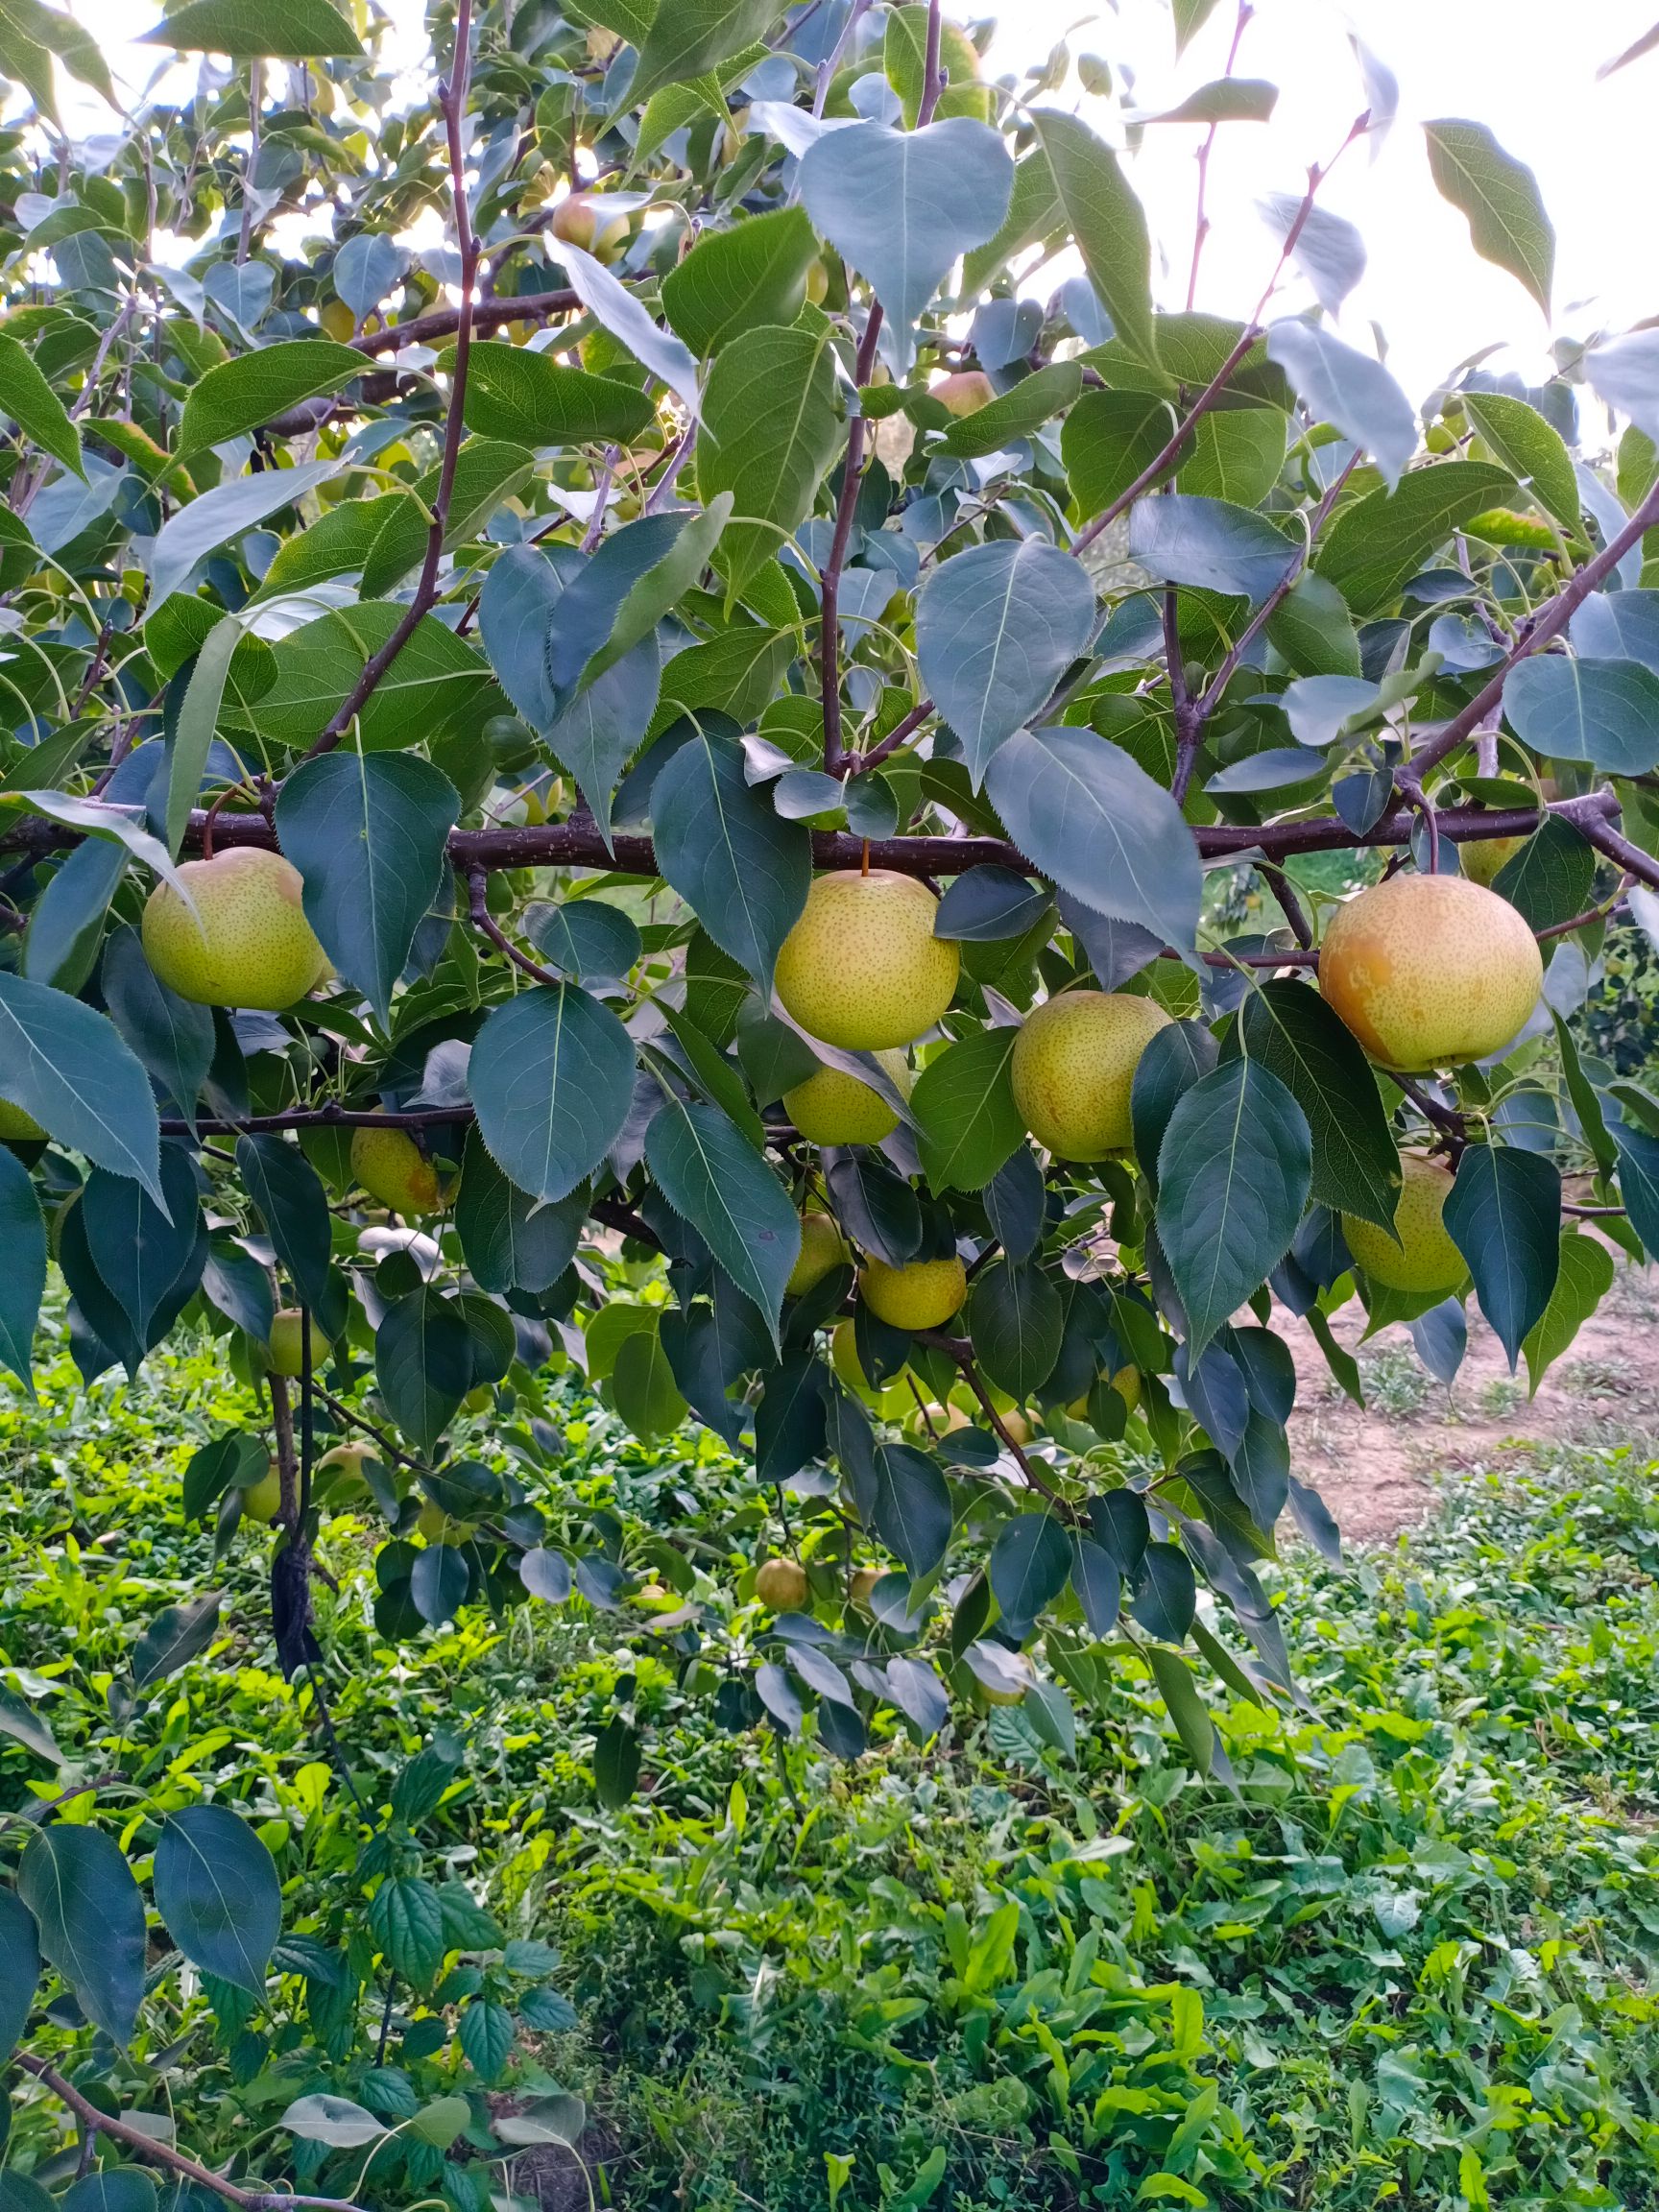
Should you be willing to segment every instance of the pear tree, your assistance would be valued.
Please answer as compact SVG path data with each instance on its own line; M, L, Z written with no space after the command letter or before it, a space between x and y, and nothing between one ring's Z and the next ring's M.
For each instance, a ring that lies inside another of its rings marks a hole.
M1472 1303L1536 1387L1627 1258L1659 1256L1659 1105L1587 1050L1575 1022L1614 919L1659 913L1659 339L1552 320L1553 234L1533 177L1480 122L1423 126L1431 171L1556 369L1532 385L1479 357L1407 394L1347 301L1365 265L1343 178L1396 125L1393 79L1370 55L1333 92L1330 156L1265 206L1255 309L1240 321L1204 306L1203 237L1155 236L1136 182L1146 136L1263 128L1263 87L1228 72L1157 113L1106 62L1061 46L1024 76L993 74L989 32L910 0L444 0L422 90L396 104L373 3L181 0L147 36L182 61L128 115L92 43L46 0L4 14L0 512L0 1358L24 1386L65 1349L85 1380L132 1373L180 1332L217 1342L250 1410L189 1462L179 1512L269 1560L276 1654L325 1714L332 1595L317 1547L347 1507L373 1530L379 1635L393 1647L468 1613L588 1602L750 1727L846 1759L972 1724L988 1704L1052 1749L1149 1681L1195 1776L1231 1781L1214 1709L1296 1699L1264 1565L1290 1532L1335 1556L1339 1531L1291 1452L1295 1334L1358 1392L1334 1316L1410 1325L1443 1369ZM574 1362L622 1432L709 1437L754 1471L758 1574L734 1629L670 1539L635 1557L565 1483L551 1406ZM98 1812L81 1887L60 1883L64 1822L37 1825L0 1889L7 1956L123 2043L143 1990L132 1873ZM246 1910L245 1972L272 1969L271 1874L228 1830L197 1824ZM156 1850L153 1906L193 1966L225 1967L177 1852ZM606 1803L625 1799L650 1741L625 1672L593 1754ZM664 1623L626 1607L661 1574L686 1599Z

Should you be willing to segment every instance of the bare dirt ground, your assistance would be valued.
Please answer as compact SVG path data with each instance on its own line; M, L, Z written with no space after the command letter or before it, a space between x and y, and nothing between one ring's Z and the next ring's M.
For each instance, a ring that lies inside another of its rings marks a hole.
M1297 1361L1298 1398L1290 1432L1295 1471L1319 1488L1349 1544L1379 1544L1425 1518L1432 1506L1431 1472L1490 1467L1525 1447L1554 1442L1592 1447L1625 1443L1659 1458L1659 1271L1623 1266L1607 1298L1529 1400L1525 1363L1512 1378L1502 1349L1470 1302L1470 1348L1449 1390L1421 1366L1407 1330L1392 1326L1362 1345L1363 1312L1357 1300L1333 1317L1333 1334L1358 1358L1368 1405L1361 1411L1341 1392L1307 1328L1287 1315L1275 1314Z

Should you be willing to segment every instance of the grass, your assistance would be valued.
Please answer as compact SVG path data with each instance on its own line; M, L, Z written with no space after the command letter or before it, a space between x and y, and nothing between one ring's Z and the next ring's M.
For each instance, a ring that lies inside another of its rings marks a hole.
M541 1605L388 1647L373 1628L371 1531L337 1521L324 1550L342 1585L323 1619L337 1726L371 1804L404 1759L444 1729L466 1738L466 1761L421 1839L432 1878L462 1876L511 1934L557 1944L573 2028L520 2035L502 2090L574 2089L590 2112L582 2158L551 2145L506 2176L550 2208L605 2201L641 2212L890 2212L929 2202L960 2212L1053 2212L1143 2204L1435 2211L1659 2206L1659 1475L1627 1449L1551 1452L1444 1485L1431 1525L1334 1574L1298 1551L1271 1570L1307 1705L1286 1716L1238 1702L1219 1716L1238 1793L1196 1782L1130 1671L1082 1724L1074 1760L1041 1745L1017 1710L957 1724L926 1751L891 1737L854 1767L722 1718L721 1673L745 1658L748 1617L734 1586L765 1522L743 1471L695 1437L643 1450L562 1382L565 1459L537 1503L565 1525L610 1514L626 1556L692 1535L707 1666L639 1658L611 1614ZM362 1911L362 1825L330 1765L309 1701L274 1671L259 1548L244 1533L223 1562L179 1514L178 1471L204 1432L248 1407L206 1351L88 1393L57 1362L41 1407L0 1397L0 1680L40 1701L66 1751L103 1766L112 1754L108 1688L143 1622L209 1576L226 1592L221 1638L125 1725L132 1769L180 1795L210 1786L257 1814L279 1859L288 1926L332 1936ZM305 2087L372 2100L442 2078L487 2108L449 2036L455 2003L398 1995L377 2068L378 1985L334 2029L284 1979L265 2016L229 2023L191 1998L154 2022L153 2045L183 2038L167 2083L184 2145L223 2158ZM593 1739L627 1671L647 1738L641 1794L613 1813L593 1796ZM437 2157L379 2167L359 2202L477 2206ZM48 1789L37 1763L0 1736L0 1806ZM20 2106L10 2155L23 2168L54 2152L37 2106Z

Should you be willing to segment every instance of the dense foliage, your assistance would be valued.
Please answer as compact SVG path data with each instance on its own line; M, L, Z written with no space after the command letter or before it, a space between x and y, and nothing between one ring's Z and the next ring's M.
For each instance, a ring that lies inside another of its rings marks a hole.
M1659 1718L1659 1529L1652 1467L1624 1450L1459 1478L1440 1524L1350 1575L1301 1554L1270 1576L1310 1708L1282 1715L1232 1698L1216 1714L1239 1793L1197 1783L1162 1722L1150 1679L1124 1673L1113 1710L1085 1715L1073 1754L1044 1745L1019 1710L955 1717L926 1754L897 1734L851 1767L814 1743L724 1727L714 1693L647 1660L635 1694L652 1730L643 1793L614 1812L592 1807L595 1751L628 1658L613 1614L585 1605L466 1619L401 1649L373 1626L373 1514L336 1515L325 1550L340 1590L321 1593L342 1769L333 1769L311 1694L280 1680L256 1560L245 1545L210 1568L208 1535L180 1525L176 1485L198 1438L252 1411L203 1341L84 1395L55 1327L38 1406L0 1405L0 1493L15 1561L0 1607L0 1677L35 1702L64 1761L0 1744L0 1803L22 1810L118 1763L132 1781L66 1810L123 1821L141 1859L168 1815L211 1800L239 1807L276 1856L287 1931L261 2004L225 1981L158 1974L132 2046L76 2079L214 2167L391 2205L436 2194L470 2212L476 2181L560 2208L589 2204L573 2137L601 2203L709 2211L825 2204L841 2171L840 2208L1178 2205L1643 2207L1655 2201L1655 1793L1648 1751ZM682 1493L699 1495L696 1600L733 1662L765 1626L752 1579L771 1535L741 1459L676 1438L642 1448L569 1377L551 1409L570 1441L533 1495L566 1528L612 1527L618 1556L638 1571L684 1532ZM446 1904L443 1965L388 1976L364 1938L381 1836ZM118 1721L108 1699L157 1605L187 1603L209 1571L225 1600L210 1642ZM49 2100L15 2102L9 2178L58 2184L77 2156ZM30 2045L60 2065L84 2044L60 2008ZM69 1491L38 1476L50 1460L75 1470Z
M1328 1315L1353 1296L1455 1370L1469 1294L1534 1383L1610 1286L1612 1244L1659 1253L1659 1104L1621 1052L1582 1053L1570 1027L1616 908L1645 924L1659 873L1659 595L1643 584L1659 505L1659 342L1566 339L1541 390L1465 365L1418 412L1379 360L1333 332L1364 253L1324 189L1335 160L1393 124L1393 81L1367 53L1307 188L1266 204L1262 301L1249 324L1158 307L1131 156L1143 132L1262 124L1273 90L1231 71L1166 115L1142 113L1105 61L1059 50L1019 84L985 82L975 42L932 6L616 0L437 12L430 86L394 113L372 20L314 0L183 0L154 36L204 62L190 96L77 145L58 126L60 71L108 94L94 45L41 0L3 0L5 301L0 783L0 1358L26 1385L60 1276L80 1375L135 1374L175 1331L209 1331L246 1397L197 1442L172 1510L233 1556L270 1527L269 1613L280 1672L324 1694L329 1522L372 1509L378 1635L545 1634L540 1608L614 1611L636 1659L604 1679L593 1786L614 1809L661 1756L661 1699L712 1694L725 1725L805 1737L839 1759L999 1706L1055 1752L1149 1680L1197 1777L1239 1779L1217 1696L1289 1728L1300 1699L1269 1576L1283 1516L1334 1557L1332 1516L1289 1465L1295 1375L1271 1306L1305 1316L1345 1388L1359 1386ZM484 1940L421 1840L464 1757L446 1737L421 1753L351 1870L373 1896L333 1980L288 1931L270 1842L211 1793L144 1824L39 1818L0 1889L0 2045L43 2003L110 2060L172 1970L149 1955L149 1906L237 2039L310 1955L312 2031L354 2046L356 1996L377 1974L455 1992L469 2061L489 2080L518 2019L558 2010L531 1947L445 1970ZM636 1438L688 1434L679 1527L629 1552L613 1523L548 1509L559 1372L573 1358ZM1552 237L1533 181L1482 125L1428 124L1429 161L1483 252L1550 312ZM753 1624L720 1642L700 1591L699 1483L734 1453L779 1519ZM208 1582L157 1609L107 1697L118 1736L217 1628ZM457 2186L431 2120L410 2179ZM307 2141L370 2141L322 2106Z

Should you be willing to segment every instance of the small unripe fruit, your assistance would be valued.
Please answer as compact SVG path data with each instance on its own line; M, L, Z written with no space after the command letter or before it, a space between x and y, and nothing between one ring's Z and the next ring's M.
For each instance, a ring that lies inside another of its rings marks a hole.
M1010 1071L1014 1101L1026 1127L1041 1144L1063 1160L1093 1161L1128 1149L1132 1142L1131 1095L1135 1072L1146 1045L1171 1018L1151 999L1132 994L1068 991L1037 1007L1024 1022L1012 1049Z
M867 876L849 871L821 876L813 883L804 911L783 942L777 964L776 988L784 1009L813 1036L843 1048L875 1051L907 1045L936 1024L955 994L960 963L957 944L932 934L939 904L927 888L911 877L875 869Z
M571 193L553 211L550 228L555 238L588 252L603 262L613 262L625 249L629 233L629 217L607 210L604 195Z
M281 854L254 848L233 848L206 859L182 863L177 872L195 904L195 913L168 883L157 883L144 909L141 930L143 948L152 971L164 985L190 1001L233 1008L282 1011L306 995L329 972L328 958L303 913L301 877Z
M1528 841L1526 835L1461 842L1457 847L1458 858L1463 875L1476 883L1489 888L1502 869Z
M1327 927L1318 961L1321 992L1375 1062L1402 1072L1420 1072L1482 1059L1509 1044L1534 1011L1542 982L1542 961L1536 942L1519 912L1500 896L1463 877L1401 874L1369 888L1337 909Z
M266 1473L254 1483L243 1489L241 1495L243 1516L268 1524L275 1522L281 1507L281 1484L277 1462L274 1459L269 1463Z
M458 1546L468 1541L474 1533L475 1524L452 1519L435 1500L427 1499L422 1504L417 1523L418 1531L427 1542Z
M361 1125L354 1131L351 1146L351 1169L356 1181L373 1198L393 1212L417 1216L440 1211L444 1199L437 1169L405 1130Z
M942 403L951 415L960 418L977 413L997 397L995 388L987 374L981 370L952 372L929 386L928 397Z
M301 1377L303 1367L303 1314L300 1308L277 1310L274 1317L269 1341L268 1367L273 1374L289 1379ZM321 1365L326 1356L328 1343L313 1315L311 1327L311 1345L313 1365Z
M367 1491L365 1464L377 1458L373 1446L367 1442L352 1441L334 1446L318 1460L314 1473L313 1497L319 1501L344 1502L347 1496L357 1490Z
M858 1277L859 1294L878 1319L906 1332L938 1328L958 1310L967 1292L966 1272L961 1260L953 1254L948 1259L913 1262L897 1269L873 1257L866 1260Z
M756 1591L762 1603L774 1612L796 1611L806 1602L808 1596L808 1579L803 1567L793 1559L776 1557L766 1560L758 1569L756 1578Z
M1344 1214L1340 1219L1351 1256L1372 1281L1388 1288L1413 1293L1455 1290L1469 1274L1468 1263L1444 1226L1443 1211L1454 1186L1453 1174L1438 1163L1413 1155L1402 1155L1403 1185L1394 1216L1398 1244L1374 1223Z
M462 1411L475 1415L488 1411L494 1404L494 1392L490 1384L481 1384L467 1393L463 1401Z
M799 1298L847 1261L848 1251L837 1224L828 1215L818 1211L808 1211L802 1215L802 1241L800 1254L785 1285L785 1295Z
M782 1095L783 1110L805 1140L821 1145L878 1144L898 1127L898 1114L874 1088L838 1069L821 1066L810 1077ZM902 1051L888 1050L876 1056L902 1096L909 1098L913 1076Z
M1139 1370L1132 1366L1125 1366L1111 1374L1109 1386L1120 1394L1131 1413L1139 1407L1142 1394L1142 1380Z
M0 1143L37 1142L45 1139L47 1133L27 1112L4 1098L0 1098Z
M816 305L822 305L828 296L830 282L828 271L822 259L814 259L807 267L805 281L805 297L807 302Z
M856 1570L851 1579L849 1602L852 1607L866 1612L870 1610L874 1590L882 1577L884 1570L870 1565Z
M349 342L356 333L356 319L350 307L342 300L334 299L325 302L319 312L319 324L325 335L339 343Z
M1029 1418L1020 1408L1013 1408L1000 1416L1003 1428L1015 1444L1023 1447L1033 1442L1035 1432Z
M961 1407L929 1402L918 1408L914 1426L924 1434L948 1435L973 1426L971 1416Z

